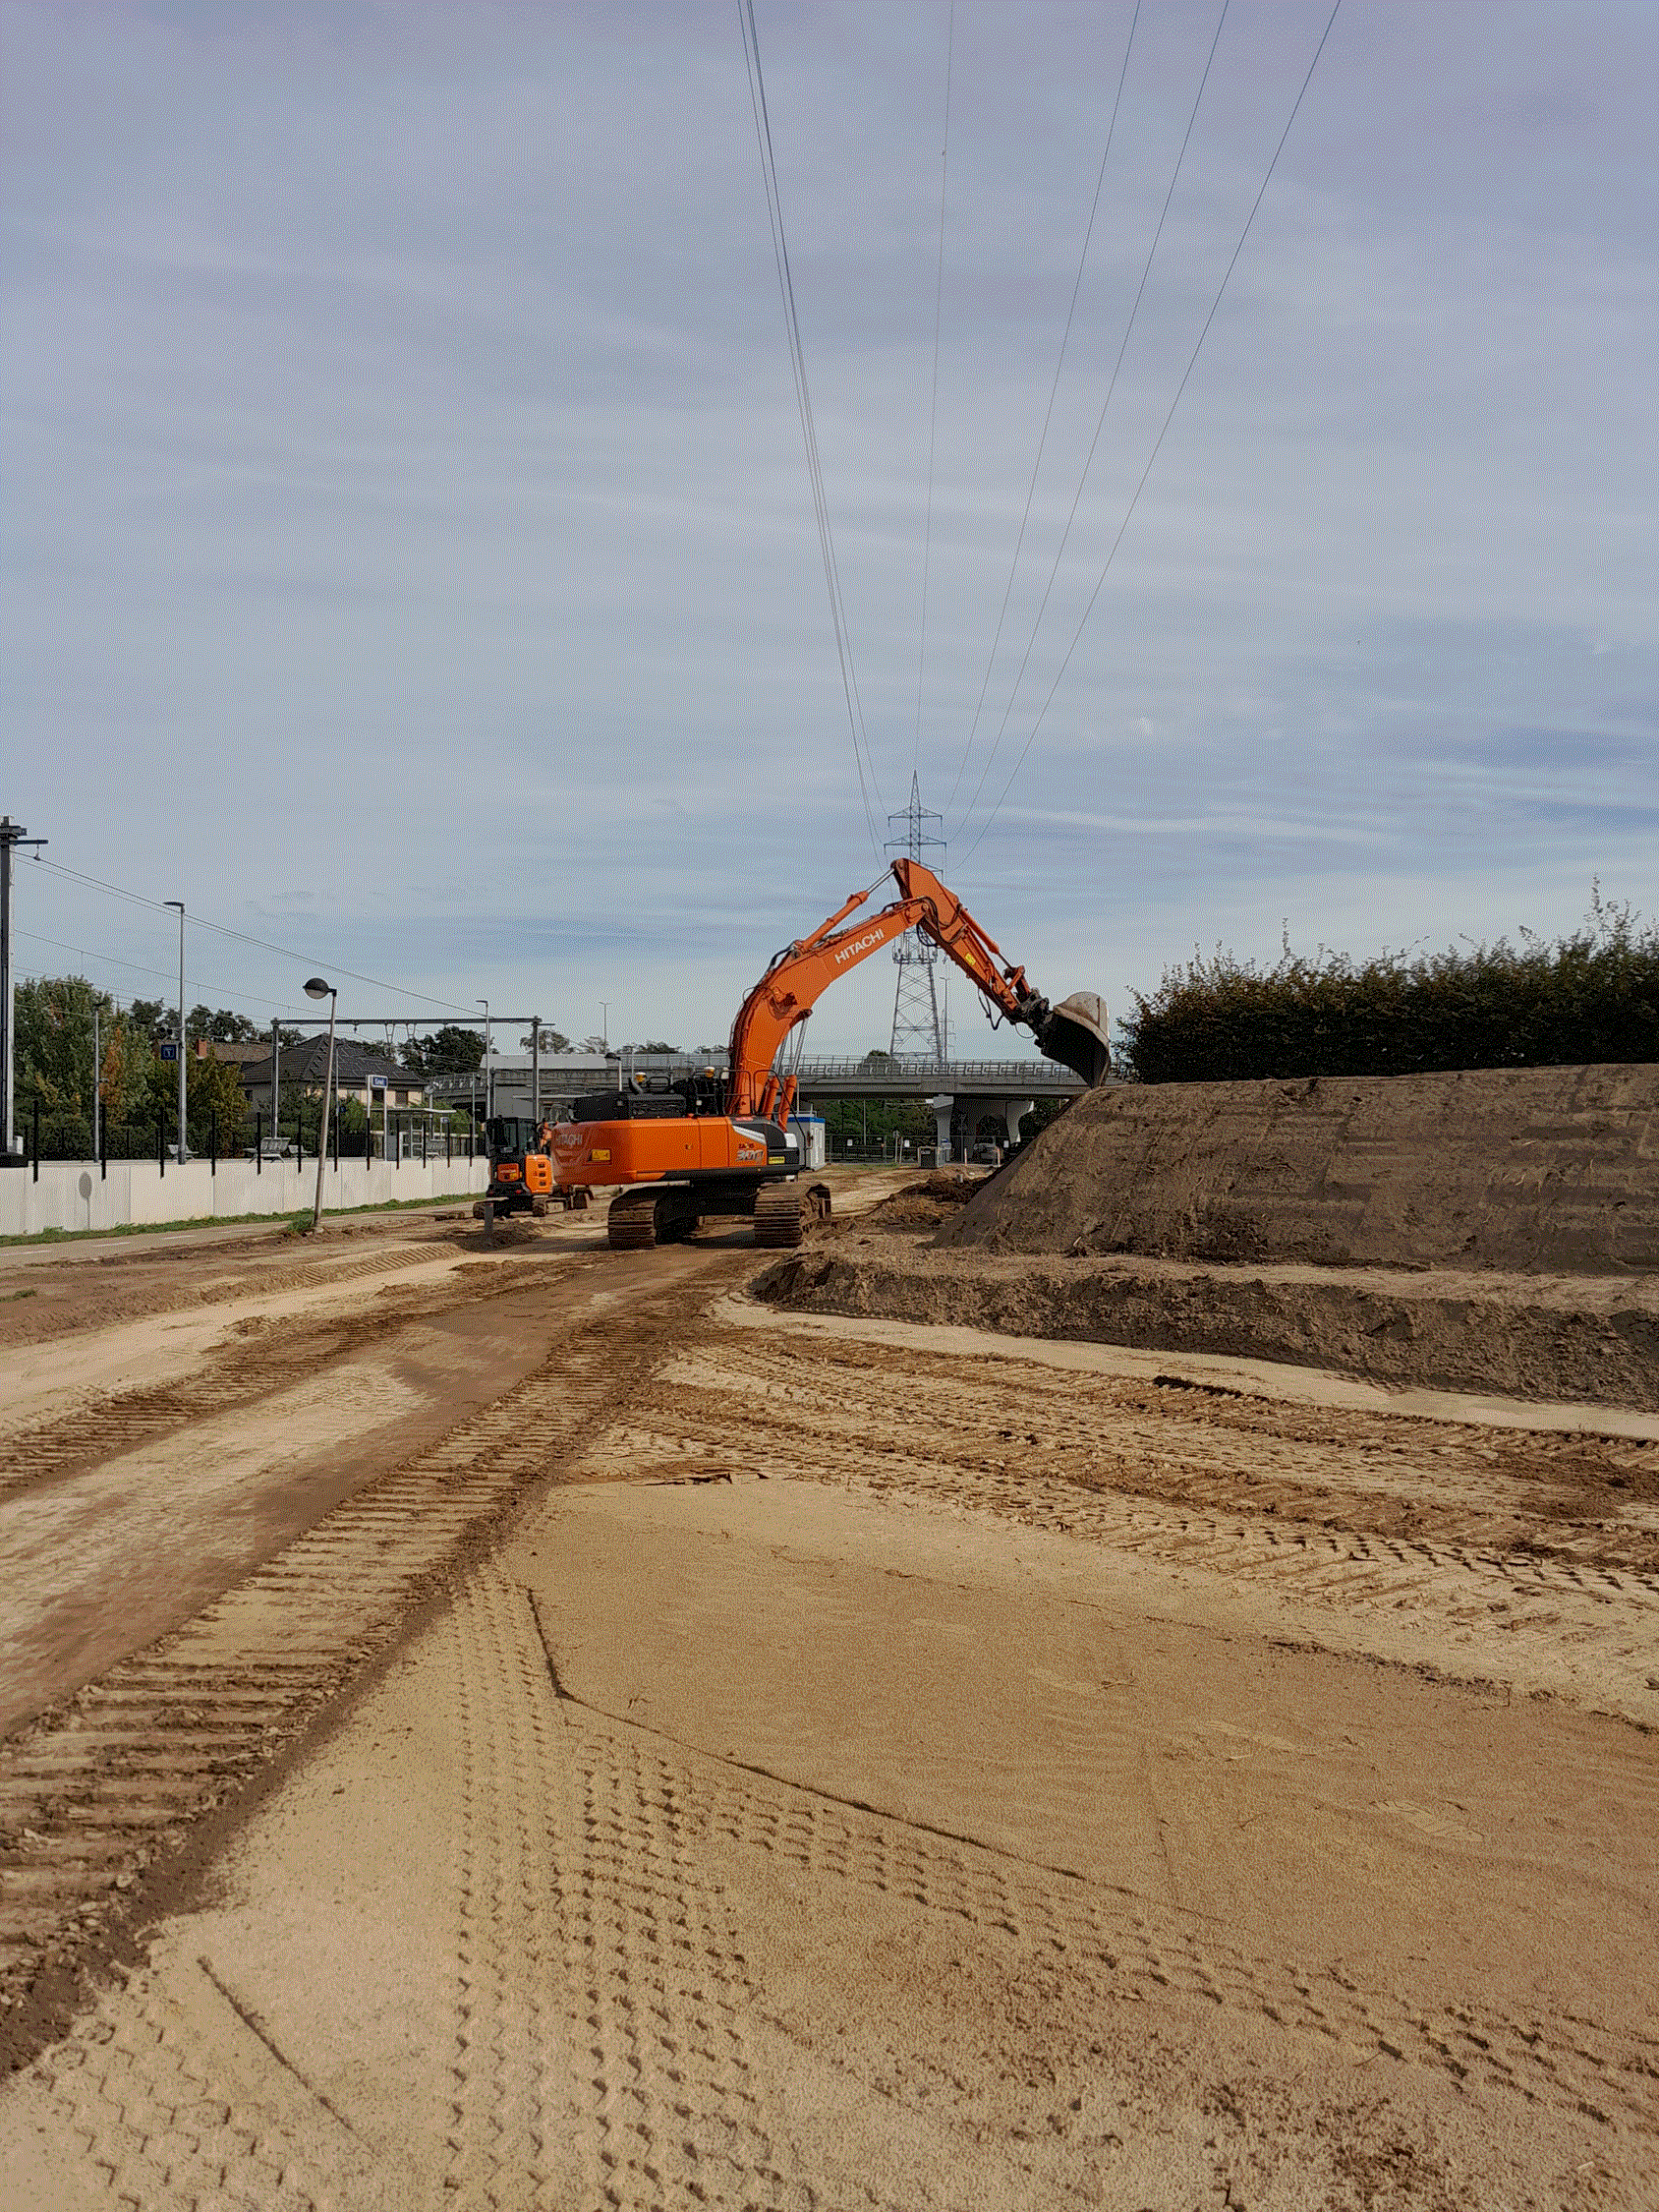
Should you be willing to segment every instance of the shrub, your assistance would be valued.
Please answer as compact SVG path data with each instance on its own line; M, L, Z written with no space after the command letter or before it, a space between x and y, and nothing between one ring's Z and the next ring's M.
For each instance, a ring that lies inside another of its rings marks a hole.
M1277 964L1267 969L1222 949L1167 972L1151 997L1132 992L1134 1014L1121 1027L1121 1055L1131 1076L1146 1082L1396 1074L1449 1070L1659 1060L1659 927L1603 899L1597 886L1584 926L1552 946L1524 932L1518 949L1507 940L1426 956L1384 952L1360 963L1323 949L1313 960L1286 949Z

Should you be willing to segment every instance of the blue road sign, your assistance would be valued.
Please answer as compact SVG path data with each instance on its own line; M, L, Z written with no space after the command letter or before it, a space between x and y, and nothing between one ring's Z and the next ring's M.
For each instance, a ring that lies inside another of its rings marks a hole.
M163 1042L159 1048L159 1057L164 1062L176 1062L179 1056L179 1048L177 1042Z

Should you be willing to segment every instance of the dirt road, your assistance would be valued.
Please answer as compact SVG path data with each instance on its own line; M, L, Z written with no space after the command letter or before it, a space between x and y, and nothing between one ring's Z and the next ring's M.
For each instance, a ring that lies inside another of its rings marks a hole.
M1 1305L4 1575L1 1969L14 2075L0 2097L0 2169L30 2205L592 2205L1635 2206L1658 2200L1659 1417L1411 1399L1306 1369L792 1312L745 1297L758 1259L739 1240L614 1256L587 1225L556 1225L486 1254L465 1222L110 1274L93 1305L39 1268L40 1298Z

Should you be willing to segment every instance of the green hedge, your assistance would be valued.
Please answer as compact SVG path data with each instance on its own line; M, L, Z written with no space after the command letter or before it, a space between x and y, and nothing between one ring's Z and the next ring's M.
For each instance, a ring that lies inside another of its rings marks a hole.
M1132 992L1134 1014L1121 1027L1123 1072L1146 1082L1396 1074L1467 1069L1659 1061L1659 927L1602 900L1598 888L1583 928L1552 945L1525 934L1518 948L1506 941L1430 956L1383 953L1360 963L1323 950L1312 960L1286 950L1277 965L1264 969L1222 949L1167 972L1151 997Z

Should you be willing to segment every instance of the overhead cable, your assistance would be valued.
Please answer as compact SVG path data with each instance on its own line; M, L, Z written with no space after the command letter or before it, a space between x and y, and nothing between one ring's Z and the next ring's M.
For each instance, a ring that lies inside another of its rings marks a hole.
M175 980L176 970L162 970L106 954L90 953L84 947L52 939L39 933L19 928L17 936L74 954L78 959L105 966L116 966L132 972L160 978L171 983ZM213 991L232 1005L268 1007L277 1012L293 1011L289 1002L273 1002L254 994L228 991L225 987L198 981L198 990Z
M1336 20L1343 0L1335 0L1328 21L1210 309L1106 560L1041 710L1001 794L963 859L971 856L1001 807L1040 728L1094 608L1187 384L1201 349L1213 321Z
M1149 249L1100 414L1038 611L1001 721L973 794L962 816L964 826L979 800L1010 718L1043 622L1101 436L1180 174L1230 1L1223 0L1220 15L1155 233Z
M1078 297L1098 210L1140 10L1140 0L1136 0L1087 225L1025 503L987 668L975 714L944 809L953 805L977 732L997 656L1020 557L1076 309Z
M878 805L883 804L853 669L850 638L835 557L788 255L752 0L737 0L774 252L821 550L867 829L873 852L882 857L869 791L874 787Z
M318 962L313 955L304 955L210 920L191 910L188 916L193 926L314 968L319 965L331 966L334 973L432 1005L450 1013L461 1013L473 1018L470 1010L451 1002L326 961ZM36 855L32 864L57 875L157 912L177 911L176 907Z
M913 755L913 781L919 761L928 612L932 508L934 488L946 201L950 99L953 53L954 4L952 0L948 22L938 260L929 452L915 736Z

